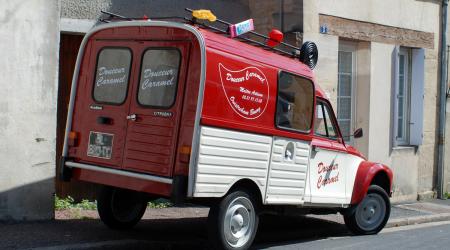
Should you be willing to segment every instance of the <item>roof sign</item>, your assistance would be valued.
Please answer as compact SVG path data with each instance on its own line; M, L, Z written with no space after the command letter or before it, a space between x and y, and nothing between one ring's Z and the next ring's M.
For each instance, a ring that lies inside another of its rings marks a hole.
M217 18L216 17L210 10L200 9L198 10L193 10L192 12L192 16L197 19L206 20L210 21L211 22L215 22Z
M235 24L233 24L229 26L230 34L231 38L233 38L241 35L250 31L254 30L253 19L248 19L248 20Z

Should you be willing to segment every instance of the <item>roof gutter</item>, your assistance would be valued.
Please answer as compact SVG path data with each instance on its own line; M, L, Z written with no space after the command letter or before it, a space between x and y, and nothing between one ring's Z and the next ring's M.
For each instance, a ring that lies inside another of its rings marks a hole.
M440 64L440 80L439 103L439 120L438 143L438 148L437 185L438 188L437 193L439 199L445 199L444 194L444 174L445 166L444 162L445 152L445 137L446 115L447 91L447 81L446 77L447 73L446 57L447 33L447 20L448 0L443 0L442 3L441 29L441 33Z

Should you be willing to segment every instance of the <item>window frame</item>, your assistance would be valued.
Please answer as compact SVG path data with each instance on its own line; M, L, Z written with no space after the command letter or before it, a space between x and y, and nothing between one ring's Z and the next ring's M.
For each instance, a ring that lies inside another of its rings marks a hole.
M175 47L148 47L142 51L139 69L139 75L137 85L137 90L135 94L136 96L136 103L141 107L149 109L156 109L167 110L172 108L175 104L176 103L179 85L180 75L182 63L182 52L179 48ZM141 79L142 73L144 56L148 50L174 50L178 52L179 57L178 64L177 79L176 84L173 101L172 102L169 106L162 106L148 105L142 104L139 100L139 92L141 85Z
M332 137L326 136L319 134L317 134L315 128L313 132L315 136L326 139L338 142L339 143L345 143L342 136L339 125L338 124L336 116L329 101L323 98L317 97L316 100L314 117L314 121L315 121L317 108L316 110L317 104L321 104L323 115L326 108L330 116L331 124L332 124L334 128L336 133L336 137ZM328 132L328 128L326 127L327 136L329 134ZM327 120L328 119L325 119L325 124Z
M309 133L310 135L313 128L314 124L313 124L315 116L314 114L315 110L316 97L315 92L316 94L315 84L313 80L304 76L299 75L297 74L282 70L279 70L277 76L277 80L276 97L274 121L275 126L277 129L292 132L304 134L308 135ZM281 126L279 126L277 122L278 112L277 113L278 107L279 91L280 77L282 73L287 74L307 80L311 85L312 87L312 97L313 95L312 102L313 102L312 107L312 112L309 129L305 131L293 128L289 128Z
M395 104L394 121L394 130L393 137L395 146L410 146L410 129L411 105L411 93L412 61L412 52L411 48L404 47L400 47L398 50L396 61L397 60L395 72L396 72L395 79L394 106ZM403 75L404 79L403 110L403 124L399 124L398 120L399 118L399 102L398 98L400 86L400 56L405 56L404 67L404 71ZM403 137L398 138L398 129L400 125L403 126Z
M97 104L108 105L117 106L121 106L127 101L128 97L131 79L131 74L133 66L133 62L134 58L133 51L130 47L120 46L103 46L98 52L96 56L96 62L94 70L95 75L91 92L91 97L93 101ZM128 75L127 87L125 91L125 97L123 101L119 103L111 102L104 102L98 101L95 97L94 91L96 86L97 74L99 59L101 52L106 49L125 49L129 51L130 53L130 65Z

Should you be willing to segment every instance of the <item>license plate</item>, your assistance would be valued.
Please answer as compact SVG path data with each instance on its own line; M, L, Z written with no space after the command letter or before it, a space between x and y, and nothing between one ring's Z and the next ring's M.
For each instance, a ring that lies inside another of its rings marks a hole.
M114 136L113 134L103 133L90 131L89 140L87 155L91 157L101 158L106 159L111 159L112 153L113 140Z

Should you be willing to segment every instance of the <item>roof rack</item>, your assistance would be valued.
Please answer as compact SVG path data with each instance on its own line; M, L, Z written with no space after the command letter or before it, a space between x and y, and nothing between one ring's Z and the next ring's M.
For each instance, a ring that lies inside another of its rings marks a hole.
M251 44L276 53L294 58L297 58L312 69L314 68L317 62L318 54L316 45L311 42L305 42L300 48L284 42L279 42L279 44L288 49L291 49L291 52L278 48L267 45L264 43L272 39L269 37L253 31L250 31L242 35L233 38ZM117 14L105 11L100 12L109 16L106 18L100 18L98 21L108 23L116 21L152 20L169 20L194 24L221 34L226 35L231 38L229 27L232 23L216 18L214 23L218 23L226 27L218 27L204 21L191 17L191 18L175 16L159 17L148 17L146 16L138 18L121 16ZM265 40L263 42L250 38L250 35ZM191 13L195 10L186 7L185 10Z

